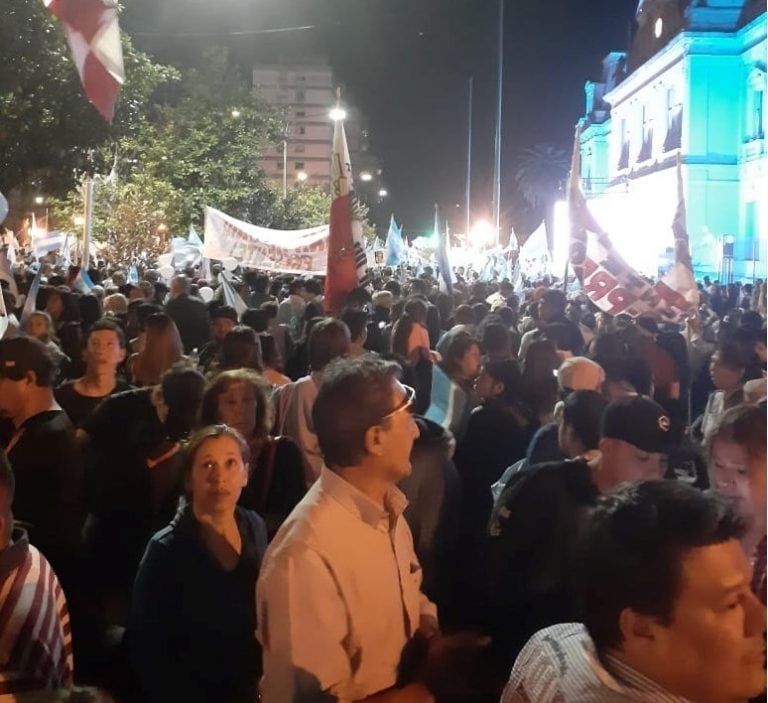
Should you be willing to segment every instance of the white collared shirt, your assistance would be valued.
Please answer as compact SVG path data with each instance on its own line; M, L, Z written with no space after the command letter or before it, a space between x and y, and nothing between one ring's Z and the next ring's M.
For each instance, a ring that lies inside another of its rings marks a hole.
M265 555L257 588L258 638L263 645L264 675L261 699L267 703L281 703L315 699L323 691L342 701L357 701L394 685L402 649L418 628L421 615L436 617L436 608L421 592L422 571L414 551L410 530L402 515L408 501L394 486L387 495L385 512L356 488L325 467L321 476L281 527Z

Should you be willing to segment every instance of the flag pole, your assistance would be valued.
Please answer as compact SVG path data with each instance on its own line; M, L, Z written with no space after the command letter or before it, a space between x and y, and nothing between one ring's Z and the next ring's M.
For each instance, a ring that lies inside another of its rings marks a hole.
M93 203L94 193L94 178L86 176L85 191L85 215L83 245L83 250L80 264L82 269L87 270L89 266L90 250L90 245L92 234Z
M499 0L498 14L498 47L497 86L496 125L494 165L494 221L496 232L496 244L498 247L500 240L500 228L501 206L500 202L501 192L501 158L502 124L503 74L504 17L504 0Z
M473 108L473 77L470 76L468 82L468 118L467 123L468 127L467 140L467 161L466 184L465 202L466 222L465 236L469 235L471 224L471 177L472 155L472 130Z

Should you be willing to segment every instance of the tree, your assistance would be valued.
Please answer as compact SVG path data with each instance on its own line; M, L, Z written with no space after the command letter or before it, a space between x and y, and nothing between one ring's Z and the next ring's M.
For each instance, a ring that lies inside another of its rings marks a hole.
M0 72L0 190L9 196L12 208L24 211L34 193L63 197L76 186L83 173L103 166L102 157L111 164L112 145L123 136L133 134L149 110L152 96L159 85L172 80L179 74L172 68L155 64L145 55L134 50L127 36L123 34L123 44L126 80L121 92L113 125L108 125L86 99L61 28L38 0L5 0L0 27L0 65L14 68Z
M249 82L230 61L225 49L207 51L200 66L184 72L181 80L165 90L163 105L133 133L120 141L120 150L127 175L142 172L169 184L182 195L181 215L187 221L199 221L205 206L212 205L237 218L252 221L258 220L265 202L271 199L263 172L257 164L262 150L277 139L280 129L279 115L252 91Z
M554 204L563 197L565 181L568 175L569 161L567 153L550 144L538 144L523 151L515 177L516 184L524 197L536 213L537 222L544 221L549 251L553 251L554 239Z

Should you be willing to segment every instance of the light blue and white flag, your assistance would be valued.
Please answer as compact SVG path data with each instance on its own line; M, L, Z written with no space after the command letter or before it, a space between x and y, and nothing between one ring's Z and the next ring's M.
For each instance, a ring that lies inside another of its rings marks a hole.
M128 274L128 283L133 284L138 284L140 280L139 272L137 267L135 263L130 266Z
M190 223L189 233L187 238L187 242L191 245L202 247L204 243L197 233L193 225Z
M5 280L8 284L9 289L17 299L18 297L18 290L8 253L10 252L10 248L7 250L0 250L0 280Z
M25 300L20 323L22 329L25 328L26 323L31 315L36 311L36 305L41 279L41 267L38 267L37 273L31 284Z
M432 381L430 405L425 414L426 418L455 433L461 427L467 407L467 397L463 390L435 363L432 368Z
M449 244L447 240L447 232L440 232L439 221L439 213L438 206L435 204L435 214L434 231L438 244L436 253L437 265L440 271L441 281L441 289L452 294L452 287L455 280L455 276L449 262Z
M63 248L65 241L65 234L57 230L48 232L44 232L34 237L32 244L33 251L36 258L40 258L45 255L53 251L59 250Z
M239 317L247 310L247 306L243 299L235 289L230 280L228 274L222 272L221 278L221 285L225 304L235 309Z
M402 237L402 228L398 228L394 219L394 215L391 215L390 223L386 243L386 249L385 266L398 266L406 263L407 259L407 249Z
M72 283L72 288L84 295L91 294L94 284L86 270L81 267L76 277Z

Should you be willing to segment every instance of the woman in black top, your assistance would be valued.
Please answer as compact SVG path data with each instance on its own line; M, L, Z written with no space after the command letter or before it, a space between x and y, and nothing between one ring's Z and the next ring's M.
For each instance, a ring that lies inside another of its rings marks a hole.
M203 424L224 423L238 430L248 443L251 456L249 481L240 498L240 505L257 512L264 518L270 538L275 534L282 523L305 494L306 488L301 453L295 443L287 437L270 437L269 432L273 424L274 416L271 400L271 388L262 376L250 369L243 368L222 372L207 386L202 405L201 420Z
M260 670L260 650L256 638L255 587L266 544L266 528L259 516L236 505L248 480L249 449L237 431L223 425L205 427L190 440L185 466L186 499L171 524L151 539L140 567L135 585L130 636L133 663L149 703L177 700L187 703L237 703L255 700Z

